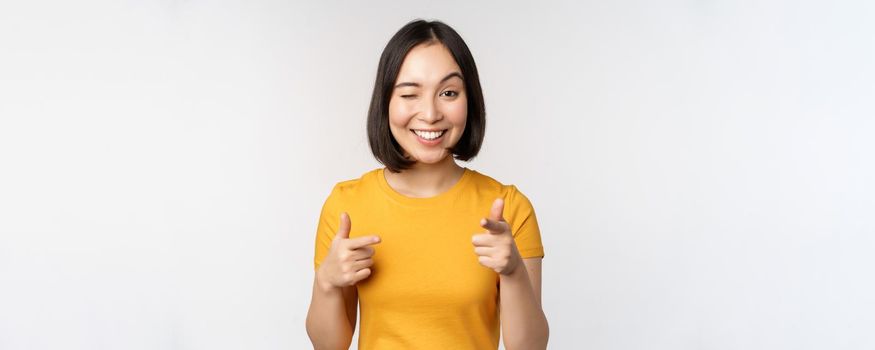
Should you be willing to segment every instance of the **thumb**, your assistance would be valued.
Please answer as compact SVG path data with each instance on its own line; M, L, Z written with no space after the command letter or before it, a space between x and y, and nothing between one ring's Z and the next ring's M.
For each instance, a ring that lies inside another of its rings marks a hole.
M502 214L504 207L504 200L501 198L497 198L493 203L490 213L489 218L496 221L504 221Z
M348 239L351 227L351 220L346 212L342 212L340 215L340 224L337 233L335 237L340 238Z

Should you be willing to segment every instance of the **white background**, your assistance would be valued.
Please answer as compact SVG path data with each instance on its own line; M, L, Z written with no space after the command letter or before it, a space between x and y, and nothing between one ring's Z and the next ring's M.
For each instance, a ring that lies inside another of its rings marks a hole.
M378 167L366 145L365 118L380 51L394 32L413 18L441 19L461 32L476 58L485 91L489 125L481 155L466 166L520 188L532 201L539 216L545 248L543 292L552 349L863 349L875 347L875 185L875 6L873 2L745 1L596 1L511 4L460 1L292 3L285 1L3 1L0 5L0 349L309 349L304 324L312 287L315 226L321 205L333 185Z

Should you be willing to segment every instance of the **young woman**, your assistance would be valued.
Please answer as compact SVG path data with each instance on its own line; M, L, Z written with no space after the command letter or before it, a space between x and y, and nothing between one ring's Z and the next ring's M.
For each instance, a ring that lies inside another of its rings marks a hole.
M405 25L390 39L381 56L366 126L372 153L385 167L366 172L359 178L337 183L323 205L315 239L315 279L306 328L315 349L348 349L355 329L358 303L362 314L358 349L498 349L500 326L506 349L546 349L549 328L541 306L541 260L544 255L537 219L530 201L514 185L505 185L482 173L457 165L455 159L466 161L477 155L485 133L485 108L476 65L466 44L454 30L442 22L417 20Z

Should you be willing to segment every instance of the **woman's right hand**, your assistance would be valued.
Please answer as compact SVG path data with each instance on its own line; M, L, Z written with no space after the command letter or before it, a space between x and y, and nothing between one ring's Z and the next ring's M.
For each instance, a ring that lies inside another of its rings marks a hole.
M380 243L380 237L375 235L359 237L350 239L349 234L351 227L350 217L344 211L340 216L340 223L338 231L332 242L327 255L317 271L317 278L323 290L328 290L351 286L370 276L373 263L374 248L369 245Z

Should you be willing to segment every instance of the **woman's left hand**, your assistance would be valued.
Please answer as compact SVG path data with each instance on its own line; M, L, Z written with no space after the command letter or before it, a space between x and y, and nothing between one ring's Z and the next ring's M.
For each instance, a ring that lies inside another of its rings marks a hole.
M488 218L481 219L480 226L488 230L488 232L481 234L477 234L472 237L472 242L480 264L497 272L503 275L509 275L517 268L522 261L511 232L510 225L503 219L502 214L504 206L503 199L499 198L494 201Z

